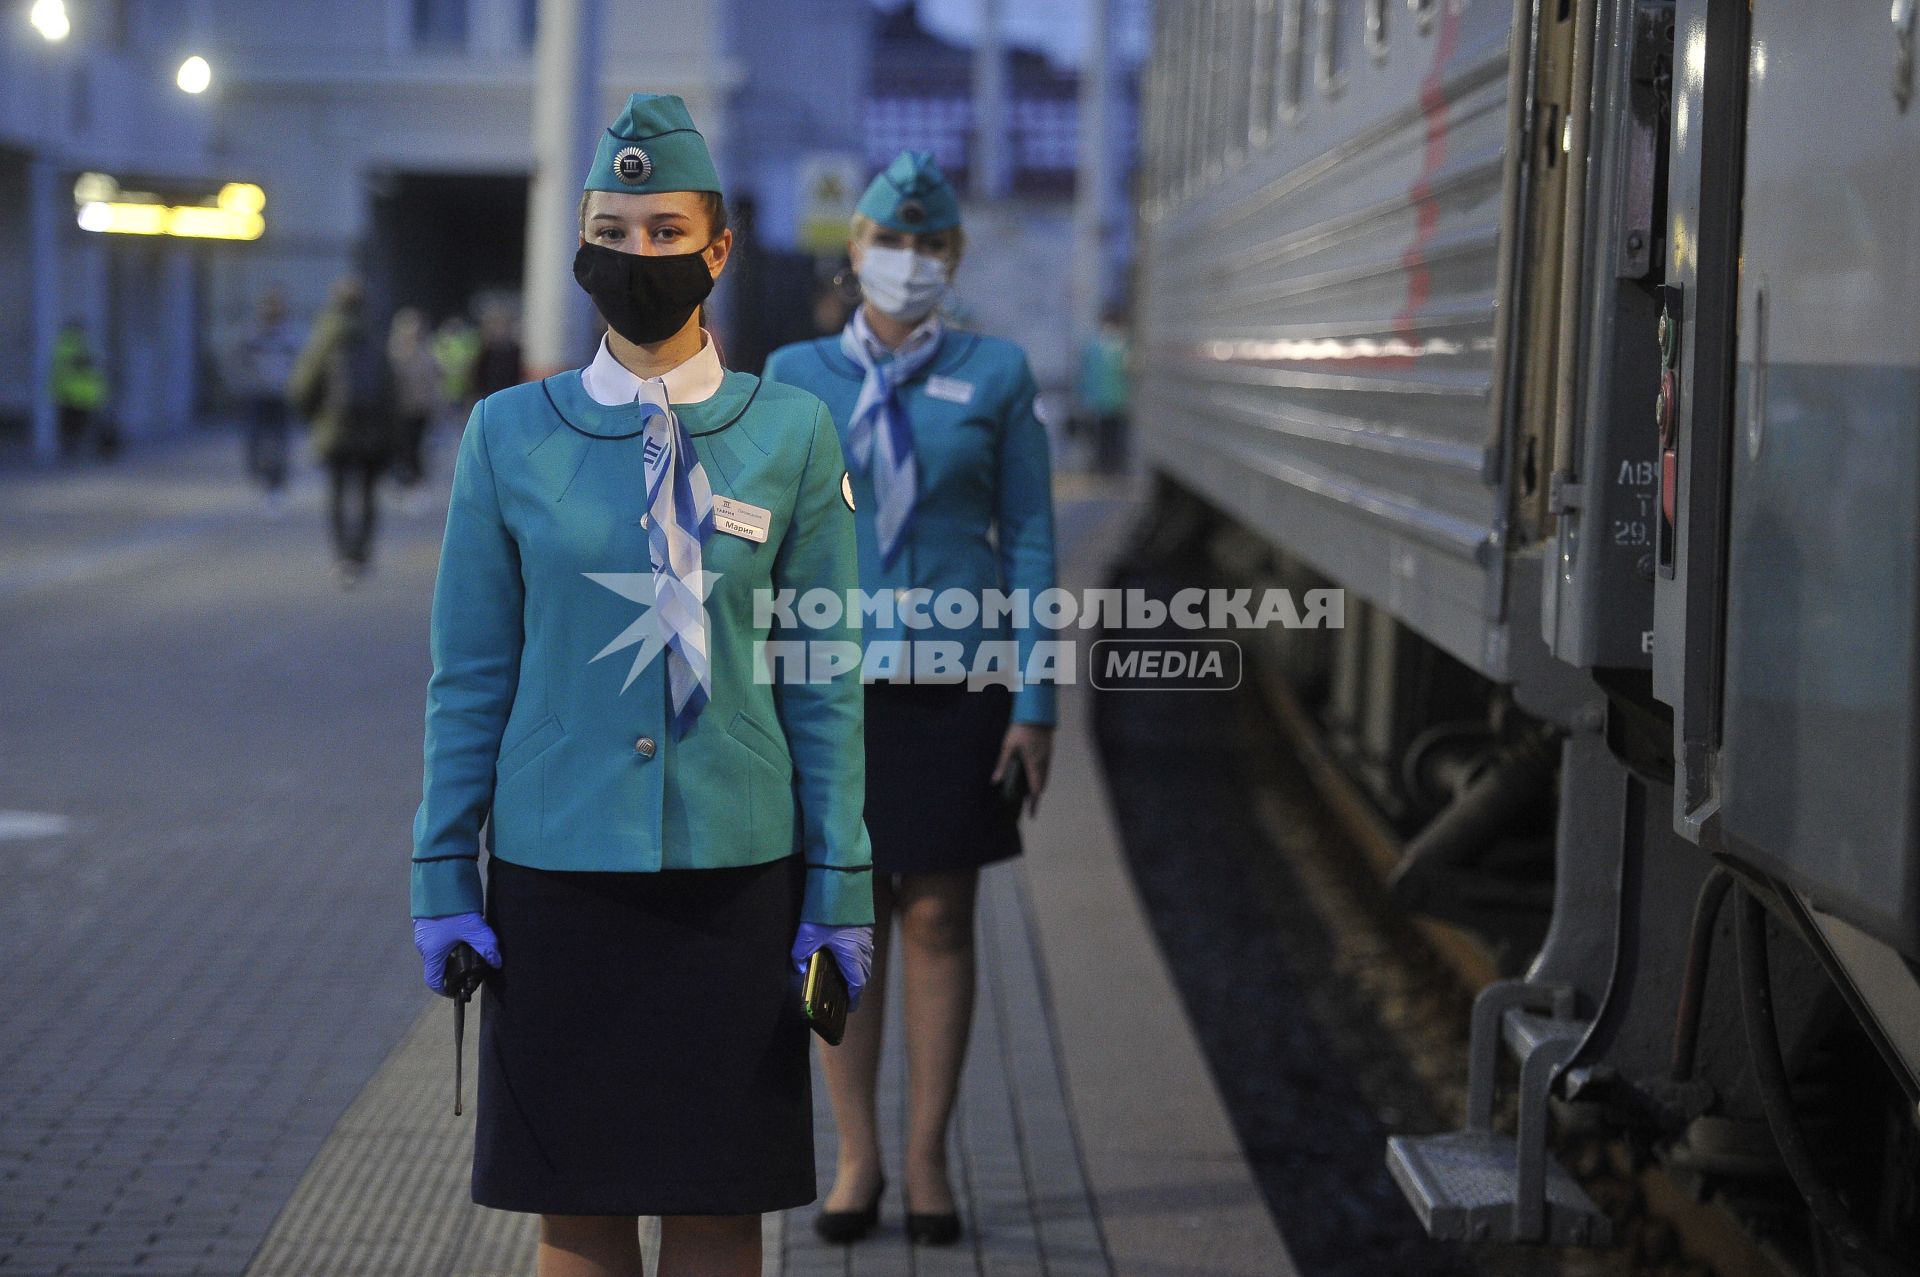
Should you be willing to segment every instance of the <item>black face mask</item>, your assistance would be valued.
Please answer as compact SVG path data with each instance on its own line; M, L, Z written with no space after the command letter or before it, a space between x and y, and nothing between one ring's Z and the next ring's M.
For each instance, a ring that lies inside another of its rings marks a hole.
M582 242L574 258L573 271L576 281L589 295L610 328L629 341L643 345L658 343L677 334L715 285L702 251L669 255L624 253L601 245Z

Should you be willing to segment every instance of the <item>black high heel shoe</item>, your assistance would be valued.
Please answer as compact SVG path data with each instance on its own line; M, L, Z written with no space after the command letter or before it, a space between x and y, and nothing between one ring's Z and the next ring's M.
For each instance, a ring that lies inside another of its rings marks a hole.
M961 1222L956 1212L934 1213L917 1213L909 1212L906 1217L906 1232L911 1244L938 1246L950 1245L959 1239L961 1232Z
M861 1240L876 1227L879 1217L880 1204L887 1184L882 1176L868 1205L858 1210L844 1211L821 1210L815 1217L814 1228L818 1236L830 1244L845 1245Z

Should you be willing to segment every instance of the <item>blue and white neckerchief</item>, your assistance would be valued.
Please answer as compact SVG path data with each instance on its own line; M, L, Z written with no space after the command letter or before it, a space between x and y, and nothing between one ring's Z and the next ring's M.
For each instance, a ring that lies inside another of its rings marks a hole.
M865 374L847 432L847 452L851 464L868 475L876 497L875 530L883 565L890 565L905 542L905 533L916 503L917 470L909 421L898 389L925 368L940 348L944 326L936 313L919 327L888 360L882 360L886 348L873 336L862 309L857 309L841 336L841 349Z
M649 548L655 599L654 610L666 648L670 698L670 723L676 738L684 736L710 698L712 681L706 616L701 595L702 546L713 530L713 497L708 478L694 450L690 434L670 406L663 378L640 379L636 397L645 421L643 448L647 494Z

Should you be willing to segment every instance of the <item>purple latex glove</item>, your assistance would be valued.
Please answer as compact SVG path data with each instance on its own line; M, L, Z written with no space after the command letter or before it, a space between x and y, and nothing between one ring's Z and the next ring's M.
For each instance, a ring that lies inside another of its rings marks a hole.
M457 942L465 941L491 966L498 969L501 963L497 938L480 912L469 913L413 920L414 941L423 961L423 976L428 987L436 993L442 993L446 958Z
M829 949L837 961L849 991L849 1012L856 1010L871 969L873 957L873 927L869 925L838 926L801 922L792 951L796 971L804 972L811 955L822 948Z

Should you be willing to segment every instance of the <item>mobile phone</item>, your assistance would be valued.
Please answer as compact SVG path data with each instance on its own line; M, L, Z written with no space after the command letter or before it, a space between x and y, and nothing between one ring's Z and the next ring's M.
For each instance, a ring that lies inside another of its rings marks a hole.
M814 952L809 959L802 987L802 1008L808 1024L829 1045L839 1045L844 1035L849 999L848 985L837 961L826 948Z
M1030 793L1030 785L1026 767L1017 754L1008 759L1008 765L999 784L999 791L1002 802L1016 819L1020 815Z

